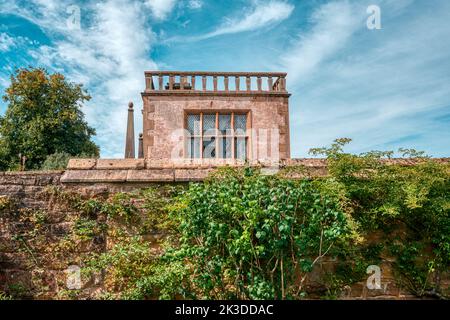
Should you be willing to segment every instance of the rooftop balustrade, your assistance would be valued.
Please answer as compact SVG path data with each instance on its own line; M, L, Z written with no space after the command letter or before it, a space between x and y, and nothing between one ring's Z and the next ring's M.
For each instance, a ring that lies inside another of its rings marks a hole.
M170 71L145 71L146 87L145 92L162 92L173 93L177 92L190 93L253 93L286 94L286 73L264 72L192 72Z

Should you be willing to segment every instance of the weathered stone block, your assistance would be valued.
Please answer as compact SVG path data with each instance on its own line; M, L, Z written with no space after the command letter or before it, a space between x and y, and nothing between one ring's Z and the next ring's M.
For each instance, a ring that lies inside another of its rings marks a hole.
M12 197L19 197L23 195L24 193L24 187L21 185L4 185L0 184L0 195Z
M145 167L148 169L165 169L172 168L174 167L173 163L168 162L166 159L146 159L145 163Z
M127 170L120 170L114 169L116 170L66 170L61 179L61 183L85 183L108 182L125 182L127 177Z
M96 168L101 170L106 169L144 169L144 165L145 163L144 159L98 159L97 161Z
M128 174L126 178L127 182L149 182L170 181L174 181L174 173L172 169L147 169L143 170L128 170Z
M175 176L175 181L201 181L207 177L212 170L213 169L176 169L174 170Z
M67 169L91 169L95 167L97 159L70 159L68 163Z

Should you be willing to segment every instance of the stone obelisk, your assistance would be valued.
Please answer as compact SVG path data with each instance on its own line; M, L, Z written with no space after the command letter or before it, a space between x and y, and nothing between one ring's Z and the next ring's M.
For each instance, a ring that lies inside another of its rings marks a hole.
M134 129L134 115L133 102L129 102L128 107L127 131L126 135L125 158L135 158L135 150Z

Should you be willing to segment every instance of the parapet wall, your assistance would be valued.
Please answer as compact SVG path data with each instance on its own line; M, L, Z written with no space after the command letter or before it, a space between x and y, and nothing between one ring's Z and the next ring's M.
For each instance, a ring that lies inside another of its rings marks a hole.
M327 159L299 158L300 159L289 159L276 162L253 161L248 163L239 160L225 159L221 160L213 159L182 159L169 162L165 160L149 159L70 159L67 170L61 176L61 184L95 184L103 183L129 185L144 185L149 183L201 181L207 177L212 170L222 166L237 167L247 165L258 167L273 173L286 168L301 167L306 170L300 171L289 171L284 174L291 178L299 178L323 176L327 174ZM384 159L380 161L388 164L407 165L416 164L420 159L401 159ZM450 162L450 158L434 158L435 162Z
M134 184L141 184L163 182L178 182L201 181L214 169L224 166L237 167L245 165L245 162L237 160L219 160L213 159L185 160L173 161L169 163L165 160L125 159L70 159L67 170L62 174L61 183L65 184L82 183L111 183ZM326 174L326 160L322 159L293 159L281 161L278 163L256 161L247 164L251 166L256 166L267 169L274 170L290 166L303 166L311 170L314 175L321 175Z

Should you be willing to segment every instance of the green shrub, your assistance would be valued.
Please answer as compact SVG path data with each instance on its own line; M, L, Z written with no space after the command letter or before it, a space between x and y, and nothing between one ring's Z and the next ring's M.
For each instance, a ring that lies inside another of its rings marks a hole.
M41 167L41 170L63 170L67 168L68 163L69 159L74 158L93 158L97 156L95 155L91 155L83 153L79 155L75 156L70 154L66 152L57 152L47 156Z
M198 298L228 299L233 298L267 299L280 298L299 298L304 292L303 284L311 270L327 255L335 255L340 246L356 240L354 226L349 215L344 212L339 202L317 189L310 181L296 181L262 175L250 168L239 171L226 169L202 184L191 184L189 189L179 198L179 202L173 208L171 216L179 222L180 246L168 251L167 256L176 261L184 261L191 269L191 279L195 285Z
M64 152L58 152L47 156L47 157L43 163L41 169L44 170L61 170L66 169L68 162L71 157L70 153Z

